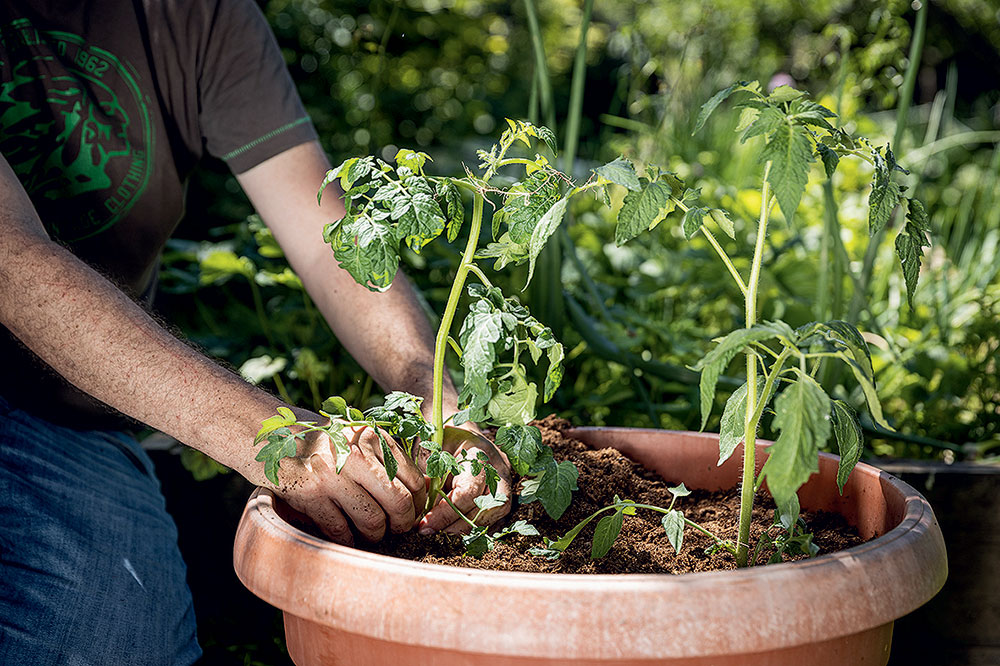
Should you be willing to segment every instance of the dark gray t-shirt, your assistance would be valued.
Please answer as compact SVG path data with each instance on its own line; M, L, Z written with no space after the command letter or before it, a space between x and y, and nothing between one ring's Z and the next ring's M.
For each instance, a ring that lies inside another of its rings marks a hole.
M205 152L222 159L238 174L292 147L317 137L293 86L278 47L258 7L250 0L1 0L0 13L0 150L26 189L50 235L135 296L143 295L153 279L161 250L182 216L185 180ZM42 366L0 326L0 390L9 400L42 415L83 425L102 425L101 408Z

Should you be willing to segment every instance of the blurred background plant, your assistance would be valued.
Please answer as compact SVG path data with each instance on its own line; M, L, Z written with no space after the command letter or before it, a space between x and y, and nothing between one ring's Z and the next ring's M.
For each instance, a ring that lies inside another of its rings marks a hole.
M434 173L453 173L475 160L474 151L489 144L505 118L533 117L554 126L576 178L621 153L674 170L718 205L733 211L738 233L757 214L761 168L733 138L734 121L721 114L691 137L694 115L715 91L738 79L792 83L839 113L842 126L891 147L910 173L905 182L927 205L934 232L913 311L909 309L890 234L869 241L863 207L871 174L862 163L844 164L831 185L808 189L794 228L775 226L762 287L774 309L760 314L796 324L824 317L856 320L872 345L885 412L899 433L890 438L871 429L871 451L886 456L987 459L1000 453L1000 382L997 371L1000 323L1000 98L1000 10L989 0L940 0L928 4L858 0L750 3L745 0L616 2L581 0L385 0L379 1L275 0L262 4L332 161L372 153L390 160L400 146L431 153ZM553 266L563 297L544 304L532 290L522 296L543 319L566 318L567 377L553 405L572 422L682 428L696 427L695 374L686 368L703 354L711 338L740 325L739 300L705 244L685 242L679 229L665 225L639 243L614 247L612 217L583 205L568 216ZM191 184L187 218L165 256L160 307L185 335L263 386L298 404L315 405L328 393L339 393L365 408L381 392L335 341L223 165L210 163ZM405 259L425 298L439 310L459 251L439 245ZM732 251L747 263L747 244L736 242ZM835 391L840 378L829 371L822 378ZM525 276L516 274L508 290L519 292Z

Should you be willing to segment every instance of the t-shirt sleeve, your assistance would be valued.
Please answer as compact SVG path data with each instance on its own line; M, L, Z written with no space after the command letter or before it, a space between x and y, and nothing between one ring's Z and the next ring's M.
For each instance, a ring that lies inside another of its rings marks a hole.
M315 130L296 91L276 41L262 13L252 0L219 0L211 20L199 73L198 86L199 121L207 152L225 161L234 173L241 173L290 148L317 138Z

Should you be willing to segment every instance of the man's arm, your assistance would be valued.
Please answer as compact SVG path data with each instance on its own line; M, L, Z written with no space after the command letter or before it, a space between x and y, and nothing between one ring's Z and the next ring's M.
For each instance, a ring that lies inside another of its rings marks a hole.
M310 142L288 150L237 176L241 185L283 249L290 263L343 345L385 390L403 390L426 398L424 405L426 417L431 406L434 338L410 282L400 270L387 292L374 292L356 283L349 273L339 267L331 249L322 241L324 224L342 218L346 212L332 185L317 206L316 193L330 165L318 142ZM473 500L485 491L484 480L466 473L455 479L450 497L457 506L470 513L477 511ZM421 530L465 531L465 524L443 500L421 523ZM457 398L454 388L446 376L444 391L445 415L457 411ZM509 479L509 464L492 446L486 451L505 479ZM506 514L509 505L480 518L482 522L496 520ZM501 490L510 498L509 484L504 480Z
M0 322L73 385L126 414L200 450L237 471L256 484L265 485L262 465L254 460L253 438L262 420L272 415L282 402L238 378L174 338L110 282L48 237L29 199L6 160L0 157ZM279 492L295 507L311 516L332 538L346 543L352 540L345 513L367 538L380 539L388 522L395 531L409 530L426 491L422 476L398 449L399 475L391 484L377 458L382 454L373 433L357 431L351 453L341 474L337 474L327 438L311 437L301 447L298 457L282 462ZM301 416L310 416L306 410L294 410Z

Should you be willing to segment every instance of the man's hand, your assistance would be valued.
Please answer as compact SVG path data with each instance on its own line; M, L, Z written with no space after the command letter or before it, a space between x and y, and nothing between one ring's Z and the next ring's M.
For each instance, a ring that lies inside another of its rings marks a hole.
M505 455L500 451L477 430L469 429L470 435L460 442L454 442L450 447L446 438L445 448L454 454L458 449L464 449L474 458L479 450L486 454L490 462L499 474L500 479L497 485L497 496L503 495L508 498L504 505L483 511L476 522L480 525L490 525L510 513L512 493L512 478L511 469ZM444 491L448 494L449 499L471 520L481 511L475 506L475 498L489 493L485 480L485 472L474 477L467 465L462 473L450 479L445 485ZM447 502L441 498L420 522L418 528L419 533L425 535L438 531L456 534L466 533L471 529L468 523L461 519Z
M351 451L340 473L336 473L336 458L329 437L322 433L309 433L298 456L282 461L281 484L276 492L296 510L309 516L328 537L337 543L351 545L354 539L348 520L363 537L371 541L378 541L384 536L387 524L391 531L397 533L411 529L419 512L425 505L426 487L424 476L390 436L383 434L398 465L396 477L390 482L383 463L383 456L379 438L370 427L344 429L350 440Z

